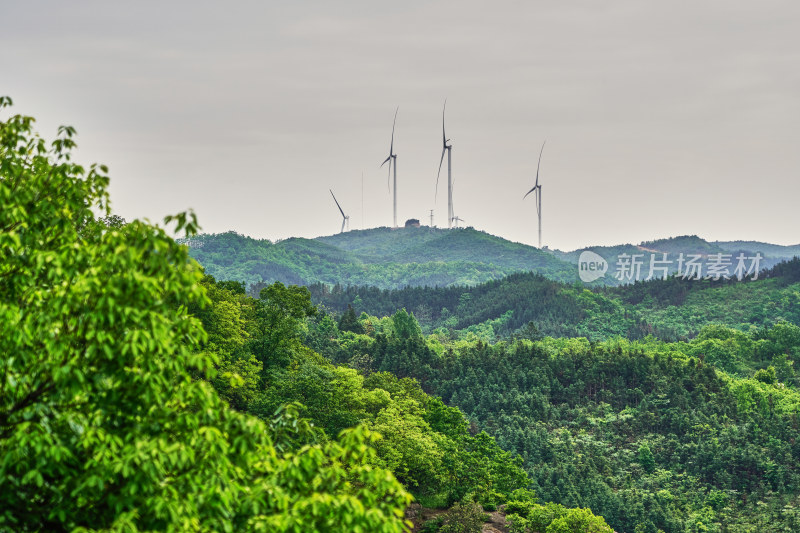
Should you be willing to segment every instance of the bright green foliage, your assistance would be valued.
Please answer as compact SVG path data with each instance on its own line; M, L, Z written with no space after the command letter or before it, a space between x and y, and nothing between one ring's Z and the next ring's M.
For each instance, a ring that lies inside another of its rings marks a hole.
M278 455L266 423L230 410L205 381L191 379L189 369L197 375L212 375L215 359L197 348L201 342L220 352L235 353L248 338L237 306L219 306L209 320L218 324L209 336L187 312L187 305L202 306L207 300L199 280L201 275L183 247L177 245L163 230L142 222L109 224L96 220L94 210L108 215L105 167L91 167L88 171L71 161L74 130L65 126L49 146L32 132L32 118L14 116L0 122L0 403L0 531L328 531L344 526L349 531L403 531L402 510L410 498L389 472L373 466L375 433L363 427L344 432L339 441L305 445L289 453ZM179 231L197 229L193 217L184 213L171 218Z
M439 530L440 533L481 533L485 515L480 505L470 501L456 503L445 515L443 526Z
M407 486L413 488L437 486L441 483L440 479L443 475L442 466L447 440L443 435L433 432L423 417L424 413L422 405L412 399L400 399L380 410L370 426L383 436L383 441L378 444L382 464L394 472L397 477Z
M216 360L216 373L208 378L221 397L238 410L243 410L255 400L259 393L262 365L249 349L254 331L254 319L256 311L256 301L244 295L243 291L235 282L227 283L217 283L211 276L204 276L201 282L210 301L207 306L189 305L190 313L201 320L204 328L208 333L208 340L201 344L203 350Z
M594 515L589 509L569 509L559 504L549 503L542 505L537 504L534 498L518 492L512 496L506 507L506 511L511 533L614 533L602 517Z
M310 300L310 294L306 288L297 286L285 286L279 282L262 289L256 308L256 322L257 332L254 337L252 350L257 358L262 364L265 370L272 366L285 366L290 361L293 354L300 345L299 339L307 317L313 316L317 311Z
M552 521L545 530L545 533L613 533L613 531L606 523L603 517L596 516L588 509L568 509L564 515Z
M208 275L202 281L212 302L204 309L191 309L211 333L209 342L202 347L216 355L219 374L210 381L231 406L269 421L279 406L297 402L301 413L323 432L319 439L334 438L341 430L362 424L383 436L375 445L377 453L373 464L390 470L415 494L429 501L452 503L470 494L482 503L501 504L510 492L529 483L519 459L501 450L489 435L470 436L464 415L456 408L446 406L440 399L428 396L415 379L398 377L387 372L371 372L366 378L354 369L337 366L298 342L301 333L309 345L324 352L333 361L359 362L370 369L372 356L367 355L380 342L388 352L396 352L399 358L426 344L413 314L401 311L377 324L362 323L362 319L352 317L364 330L381 331L379 340L364 334L340 330L330 315L313 312L305 289L277 284L263 289L262 294L283 303L270 309L270 320L284 330L281 344L270 350L264 337L275 334L264 326L264 299L257 300L228 289ZM231 328L232 336L227 343L213 340L219 329ZM281 358L274 357L275 351L281 351Z
M529 521L522 516L516 513L510 513L505 516L510 533L527 533L529 530Z
M768 384L774 384L777 382L776 371L772 365L767 368L758 370L753 377L758 381Z
M646 473L651 474L655 469L655 459L649 446L645 442L638 448L638 459L639 463L642 467Z
M394 327L394 331L396 336L401 339L407 339L421 336L421 329L418 322L417 322L412 314L407 313L405 309L400 309L392 316L392 320Z

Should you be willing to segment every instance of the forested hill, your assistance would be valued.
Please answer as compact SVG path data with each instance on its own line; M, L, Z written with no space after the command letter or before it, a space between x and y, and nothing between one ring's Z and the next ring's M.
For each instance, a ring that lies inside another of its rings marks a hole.
M578 285L559 283L533 273L516 274L473 287L458 286L443 288L416 287L399 290L384 290L366 287L330 287L320 284L309 286L314 301L335 312L344 312L350 304L356 311L378 316L386 316L403 307L413 313L428 332L443 327L464 337L472 335L489 342L514 336L548 335L558 337L585 337L596 340L619 336L637 340L652 335L667 340L691 339L706 325L712 323L724 324L745 331L754 327L768 326L782 319L800 325L800 259L794 259L762 272L758 280L733 281L687 280L676 277L616 287L588 289Z
M191 255L203 265L207 273L219 279L240 281L249 285L279 281L289 284L310 285L314 283L373 286L386 289L419 286L473 285L502 277L515 272L535 271L551 279L568 282L577 281L577 270L575 266L535 247L509 241L471 228L453 230L409 227L396 229L384 228L352 231L342 234L314 239L292 238L273 243L267 240L258 240L231 232L220 234L196 236L189 243Z
M512 273L533 272L548 279L570 283L578 280L578 263L581 252L591 250L603 257L609 264L609 273L591 286L620 284L613 274L621 254L641 256L643 277L648 273L650 257L654 253L659 260L666 254L673 264L669 272L674 272L679 254L696 254L706 259L718 254L762 254L760 268L767 268L800 254L800 246L784 246L750 241L710 242L695 236L685 236L633 244L593 247L568 252L542 250L470 228L449 229L414 227L391 229L385 227L365 230L356 230L314 239L292 238L276 242L255 239L232 232L196 236L189 241L191 255L203 265L207 273L219 279L241 281L248 286L279 281L289 284L308 285L316 284L370 286L380 288L470 286L502 278Z

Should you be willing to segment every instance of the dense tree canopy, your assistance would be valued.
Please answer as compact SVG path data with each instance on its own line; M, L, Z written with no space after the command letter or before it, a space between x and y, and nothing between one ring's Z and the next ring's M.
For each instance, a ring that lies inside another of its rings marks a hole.
M513 533L561 533L747 531L797 531L800 526L800 381L795 366L800 356L800 259L778 264L756 282L688 282L675 278L610 289L589 290L534 274L517 274L484 285L383 291L376 288L259 283L257 295L239 279L216 280L161 228L138 220L127 222L109 211L106 167L83 167L72 161L74 130L65 126L49 145L33 132L33 119L13 114L0 124L0 531L405 531L409 526L402 514L413 498L426 507L451 508L420 527L425 531L473 531L480 527L484 510L502 509ZM277 249L298 264L324 270L357 254L360 261L381 263L380 269L345 266L347 275L440 276L441 270L417 270L411 259L432 254L433 235L405 234L392 241L379 232L367 232L337 251L327 242L295 240ZM439 235L462 266L472 257L468 242L488 236L455 232ZM166 219L191 245L198 225L190 212ZM208 239L206 253L220 261L241 238ZM491 241L512 262L525 260L525 249ZM484 275L458 271L472 283ZM5 113L11 101L1 98L0 111Z
M374 432L362 427L344 432L340 439L308 444L279 454L275 446L283 439L264 422L229 409L206 381L192 379L189 373L212 376L215 361L210 352L196 350L199 343L212 343L234 351L247 340L234 308L213 310L220 329L208 336L186 309L208 303L197 266L163 230L144 222L104 223L94 213L109 215L106 168L98 165L85 169L71 160L74 130L65 126L50 145L33 133L31 117L14 115L0 121L0 425L0 529L17 531L108 530L219 531L295 531L332 530L345 523L353 531L403 531L402 511L410 497L388 471L374 467ZM171 218L178 231L197 229L191 214ZM283 411L282 419L293 416L291 411ZM3 97L0 108L11 103Z

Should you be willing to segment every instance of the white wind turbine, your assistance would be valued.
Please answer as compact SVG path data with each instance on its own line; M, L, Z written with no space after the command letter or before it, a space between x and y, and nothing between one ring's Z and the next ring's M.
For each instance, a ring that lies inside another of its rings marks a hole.
M540 151L539 159L537 165L536 182L535 186L524 195L523 200L533 191L535 194L535 199L538 218L538 246L541 250L542 244L542 221L541 217L542 213L542 187L539 183L539 170L543 149L546 141L544 141Z
M349 221L350 217L344 213L344 212L336 199L334 194L333 194L332 190L329 189L333 198L343 217L343 220L341 228L340 233L344 233L345 227L346 225L349 232Z
M451 156L452 144L447 144L450 140L446 138L445 129L445 121L446 99L445 100L443 110L443 127L442 125L443 133L442 137L443 143L443 147L439 169L437 175L436 190L435 199L438 194L438 183L445 154L447 151L448 167L448 215L447 213L448 228L451 228L454 220L453 203L453 197Z
M393 227L397 227L397 194L396 187L397 189L396 177L397 155L393 151L393 140L397 114L399 107L398 105L395 115L393 123L392 133L389 156L383 162L380 166L382 166L388 162L389 162L389 175L387 178L387 188L389 185L389 179L392 175L392 170L394 170L393 189L394 194L393 197Z

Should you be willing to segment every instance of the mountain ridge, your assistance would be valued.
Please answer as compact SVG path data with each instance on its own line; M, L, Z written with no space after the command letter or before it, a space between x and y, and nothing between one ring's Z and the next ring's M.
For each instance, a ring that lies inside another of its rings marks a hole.
M620 257L637 255L641 260L641 271L646 274L649 270L651 256L657 261L666 254L675 261L679 253L696 254L705 258L720 254L734 256L739 253L761 254L760 269L769 268L781 261L800 255L800 245L780 245L755 241L707 241L696 234L608 246L586 247L571 251L542 249L509 240L472 228L441 229L422 226L392 229L385 227L352 231L310 239L297 237L276 241L257 239L233 232L197 235L187 242L191 254L209 273L219 279L240 281L250 285L279 281L289 284L309 285L313 284L373 286L383 289L396 289L408 286L437 286L474 285L521 272L534 272L553 280L568 283L578 282L578 263L582 252L591 251L604 257L610 268L619 264ZM607 275L586 286L617 285L623 281ZM672 265L668 273L673 274L678 266Z

